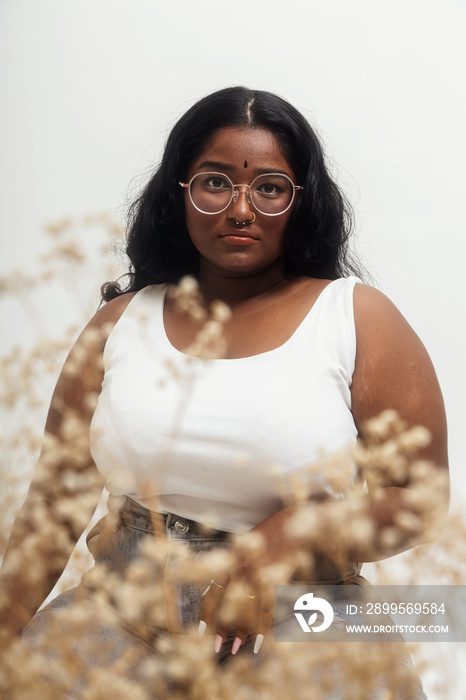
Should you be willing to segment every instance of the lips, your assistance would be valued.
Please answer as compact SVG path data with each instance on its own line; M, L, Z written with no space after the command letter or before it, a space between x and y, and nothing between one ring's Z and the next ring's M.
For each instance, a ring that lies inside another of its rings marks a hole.
M249 234L244 232L240 230L241 231L235 231L231 233L227 234L220 235L220 238L226 243L232 245L249 245L254 243L258 240Z
M253 236L245 229L235 229L234 231L227 233L223 234L219 234L219 237L223 239L228 238L244 238L252 240L259 240Z

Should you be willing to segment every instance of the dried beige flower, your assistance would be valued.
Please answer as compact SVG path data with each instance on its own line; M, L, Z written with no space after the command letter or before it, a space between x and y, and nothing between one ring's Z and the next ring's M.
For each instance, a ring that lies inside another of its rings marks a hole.
M72 637L88 640L86 652L98 663L108 650L93 643L92 627L97 617L111 626L138 626L140 621L162 627L165 621L166 581L200 583L213 576L227 577L239 552L261 562L263 543L260 537L239 539L234 553L216 549L194 562L185 548L175 546L162 537L147 538L141 546L142 557L131 565L122 577L104 567L95 567L85 575L87 584L94 592L91 599L75 606L66 619L68 635L58 628L49 648L38 654L12 642L0 664L0 685L6 696L20 700L42 697L52 700L62 700L69 689L85 679L84 700L120 699L149 700L155 695L162 700L248 700L259 697L264 700L292 697L296 700L322 700L326 693L344 687L349 697L368 698L382 675L389 677L394 698L401 694L409 684L408 672L400 662L398 645L301 645L264 643L265 652L258 667L248 655L240 655L220 668L215 660L211 635L200 641L195 631L144 641L145 656L129 651L109 666L89 668L74 651ZM324 469L334 493L344 496L345 515L334 520L342 535L337 545L342 551L351 544L373 541L375 533L366 513L346 489L355 464L374 490L373 500L382 499L384 484L409 480L406 500L416 513L399 513L394 526L383 528L377 536L384 547L396 548L404 532L415 535L429 523L447 487L446 474L429 463L417 460L414 454L428 444L429 435L421 426L409 429L392 410L367 423L364 438L351 454L324 460L288 478L279 465L269 465L285 502L300 506L289 524L289 533L306 540L321 528L318 509L305 508L312 495L311 477ZM89 491L95 486L87 473L88 437L79 416L56 398L53 407L64 414L60 438L47 432L42 442L45 472L44 497L33 504L22 546L9 558L8 568L24 572L24 579L33 587L47 571L47 567L70 545L69 528L81 529L90 506ZM11 523L11 515L24 495L24 486L39 445L38 410L46 398L41 386L46 374L57 375L65 354L77 332L76 326L60 341L43 338L29 351L15 349L0 360L0 400L7 416L16 411L22 415L22 427L0 436L4 488L1 495L2 545ZM0 281L0 293L18 296L30 316L32 297L38 286L62 278L85 263L87 257L74 234L83 226L106 228L113 238L121 235L121 227L104 215L94 214L80 220L64 219L46 227L54 245L41 263L47 266L32 277L16 269ZM451 584L463 584L466 573L466 526L464 512L452 515L442 537L433 545L414 548L404 556L404 579L413 583L435 563L436 580ZM231 313L226 305L216 300L207 309L194 278L186 278L169 293L178 309L200 325L197 336L188 350L197 358L221 357L225 349L223 333ZM185 364L167 366L167 380L179 381L187 397L202 363L187 357ZM78 375L89 351L99 347L103 336L92 327L84 333L69 372ZM255 572L259 586L282 579L287 569L276 563ZM228 614L235 621L238 606L244 604L244 589L230 590ZM390 582L394 565L392 559L388 568L379 567L380 582ZM295 561L297 568L312 570L312 554ZM60 495L54 510L46 506L46 495ZM91 394L86 401L87 411L94 410L98 396ZM250 456L238 455L238 464L250 467ZM106 338L112 327L111 323L101 331Z

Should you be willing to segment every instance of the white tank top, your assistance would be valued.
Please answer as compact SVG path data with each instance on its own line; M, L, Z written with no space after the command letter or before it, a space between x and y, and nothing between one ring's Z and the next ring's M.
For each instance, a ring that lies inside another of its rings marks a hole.
M91 453L100 472L108 479L107 488L112 495L127 495L147 507L162 512L170 512L230 532L243 533L282 507L290 474L304 478L313 498L342 498L354 484L355 468L350 464L335 481L324 458L334 452L345 450L355 443L357 432L351 411L350 389L356 354L356 342L353 311L353 290L358 278L352 277L329 283L290 339L274 350L238 359L202 360L188 357L172 346L164 329L163 308L167 285L148 286L135 295L110 334L104 352L104 381L91 426Z

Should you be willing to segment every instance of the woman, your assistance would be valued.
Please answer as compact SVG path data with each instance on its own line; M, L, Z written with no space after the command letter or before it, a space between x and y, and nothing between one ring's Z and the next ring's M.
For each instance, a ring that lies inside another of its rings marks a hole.
M342 522L351 523L355 501L343 498L350 493L357 476L350 470L339 490L329 476L321 471L306 477L306 498L298 507L280 493L275 476L278 468L292 477L322 454L353 445L365 421L390 408L398 412L407 426L423 424L432 433L422 455L444 470L447 468L445 409L429 356L403 317L381 293L346 275L358 271L348 254L349 208L327 171L319 141L307 122L291 105L275 95L242 87L223 89L197 102L172 129L160 167L133 206L126 252L131 261L130 281L124 290L115 282L104 287L105 302L72 350L58 382L45 429L49 435L22 511L19 513L8 552L24 549L24 533L42 527L36 505L44 506L53 522L65 527L66 537L42 545L42 561L48 562L31 587L15 568L18 557L6 556L5 586L13 603L4 615L6 630L15 637L36 611L61 573L73 547L95 508L105 481L110 494L110 517L90 533L89 544L97 561L106 563L109 576L121 572L125 577L130 563L142 556L140 546L153 532L165 531L169 541L187 541L196 558L200 552L231 547L231 533L239 536L232 545L233 559L218 561L217 571L208 569L207 586L176 584L177 604L167 603L166 629L194 625L214 636L212 645L221 659L248 652L258 653L273 621L273 585L302 580L358 584L360 562L385 558L422 542L430 536L422 531L400 530L396 538L380 537L385 528L393 529L401 513L415 515L406 474L357 497L372 526L366 537L342 540ZM158 634L139 623L109 634L116 641L109 646L105 664L135 646L138 660L128 669L128 677L140 678L142 660ZM45 612L39 613L24 635L31 645L45 633L53 616L88 598L97 584L92 572L77 589L59 598ZM222 353L205 362L185 362L188 355L199 355L197 314L203 318L210 307L223 324ZM167 283L177 283L186 274L196 278L202 296L194 314L167 292ZM70 428L70 417L85 422L87 435L92 415L90 447L83 446L81 433ZM311 518L306 537L297 535L292 520L297 511ZM60 507L61 499L81 496L79 513ZM94 638L109 640L106 622L95 622ZM79 433L80 457L70 453L69 442ZM231 316L210 305L216 299L229 305ZM425 698L419 687L406 697ZM439 494L440 510L444 514L446 498ZM90 666L91 658L74 646ZM74 697L82 697L75 683Z

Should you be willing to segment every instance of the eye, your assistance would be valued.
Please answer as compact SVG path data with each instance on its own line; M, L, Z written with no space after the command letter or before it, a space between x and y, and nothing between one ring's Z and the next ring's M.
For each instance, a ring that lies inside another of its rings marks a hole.
M273 182L262 182L259 186L255 188L257 192L259 192L264 195L272 196L277 195L283 193L283 189L277 184Z
M203 182L204 187L208 188L211 190L219 190L230 189L230 185L228 181L220 176L216 175L217 176L211 176L205 179Z
M286 210L291 203L294 194L293 185L290 179L284 175L272 173L268 173L258 177L252 184L251 189L251 193L254 204L259 211L266 214L276 215Z

